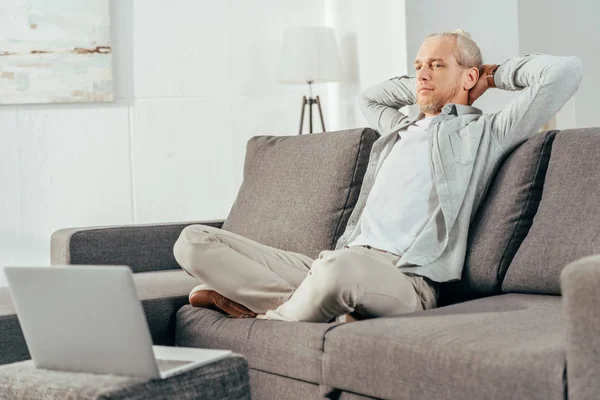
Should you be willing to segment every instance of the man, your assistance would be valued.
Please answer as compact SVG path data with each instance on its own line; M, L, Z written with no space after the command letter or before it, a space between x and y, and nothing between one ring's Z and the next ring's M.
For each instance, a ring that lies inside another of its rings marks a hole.
M233 316L295 321L327 322L349 314L352 320L405 313L436 307L438 283L460 279L466 251L468 228L500 160L536 131L557 112L576 91L582 78L582 64L577 58L535 54L509 60L500 65L483 65L479 48L463 30L431 35L423 42L414 62L416 75L393 78L365 91L361 99L361 107L371 126L383 134L373 145L359 200L335 249L322 251L315 261L301 254L274 249L226 231L201 225L186 227L174 247L175 258L187 272L204 282L190 293L190 304L222 310ZM506 90L521 90L519 97L504 110L488 115L470 105L491 87ZM418 117L410 118L398 111L402 106L417 104L420 110Z

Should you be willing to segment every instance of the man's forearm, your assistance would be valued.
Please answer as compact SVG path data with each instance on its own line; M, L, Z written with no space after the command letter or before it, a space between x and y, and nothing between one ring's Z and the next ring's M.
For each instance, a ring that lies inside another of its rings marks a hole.
M361 94L361 101L369 103L375 103L398 109L404 106L416 104L416 86L415 88L416 77L402 76L399 77L392 78L367 89Z
M494 84L500 89L514 91L523 89L534 85L544 79L546 84L550 86L549 90L554 91L559 91L565 89L571 91L577 87L582 77L582 69L580 60L575 57L563 57L541 54L533 54L510 59L499 65L494 77Z
M499 145L507 149L513 148L526 139L561 109L566 102L576 91L581 81L583 74L582 62L577 57L562 57L538 54L535 54L508 60L499 66L494 76L494 83L499 89L508 90L522 90L521 94L507 107L492 116L492 129Z
M362 111L371 126L382 134L387 134L407 116L397 110L404 106L415 104L416 100L416 96L415 77L401 76L383 82L367 89L361 94L359 102Z

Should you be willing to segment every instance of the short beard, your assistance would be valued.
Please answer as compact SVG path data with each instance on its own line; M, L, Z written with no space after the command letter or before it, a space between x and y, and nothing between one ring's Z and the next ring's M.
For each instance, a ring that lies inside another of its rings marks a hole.
M420 111L426 114L435 115L440 113L443 107L456 97L459 91L459 86L457 85L450 91L446 94L441 94L437 96L431 97L423 101L418 98L417 101Z

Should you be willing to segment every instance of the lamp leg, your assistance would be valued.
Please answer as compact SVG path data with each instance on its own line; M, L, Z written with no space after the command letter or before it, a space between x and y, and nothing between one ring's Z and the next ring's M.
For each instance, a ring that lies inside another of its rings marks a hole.
M317 94L316 99L316 101L318 108L319 113L322 127L324 133L326 131L324 121L321 105L319 96Z
M311 98L309 98L309 131L312 135L313 131L313 115L312 111L313 107L312 108L313 102L314 100Z
M300 122L299 133L297 134L301 135L302 134L303 126L304 115L305 107L307 103L307 99L304 95L302 99L301 114Z

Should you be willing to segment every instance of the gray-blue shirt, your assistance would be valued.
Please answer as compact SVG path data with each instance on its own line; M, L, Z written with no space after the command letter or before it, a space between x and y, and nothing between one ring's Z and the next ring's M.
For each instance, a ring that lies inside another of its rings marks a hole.
M460 280L465 257L469 226L485 194L499 162L534 133L547 121L557 113L578 88L583 75L582 63L578 58L534 54L508 60L499 66L493 78L498 89L523 91L507 108L493 114L483 114L478 108L455 104L445 104L441 113L432 120L428 130L431 168L440 206L433 217L396 265L402 272L410 272L427 277L436 282ZM397 133L425 115L410 118L397 110L402 107L416 103L416 77L402 75L368 89L361 95L360 106L370 125L382 135L373 145L359 198L343 234L335 245L338 250L356 238L360 232L360 220L367 198L382 164L391 151L398 137Z

